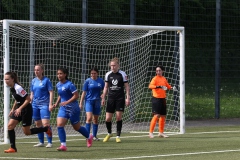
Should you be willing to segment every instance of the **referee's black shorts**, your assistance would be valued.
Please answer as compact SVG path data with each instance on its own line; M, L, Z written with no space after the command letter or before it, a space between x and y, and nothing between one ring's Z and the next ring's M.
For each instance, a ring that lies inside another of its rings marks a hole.
M164 98L157 98L153 97L152 100L152 113L155 114L166 115L166 99Z

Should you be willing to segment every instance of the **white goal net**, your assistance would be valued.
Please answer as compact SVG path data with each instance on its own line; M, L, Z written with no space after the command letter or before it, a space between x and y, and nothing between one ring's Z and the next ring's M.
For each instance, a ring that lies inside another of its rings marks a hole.
M110 70L108 63L112 58L117 57L120 59L120 68L127 73L130 86L130 91L131 105L125 109L123 120L123 132L148 132L150 123L152 117L151 108L151 91L148 87L150 81L155 75L155 69L157 65L163 65L165 69L164 75L167 79L170 85L177 87L178 91L167 91L167 114L165 132L174 133L184 133L185 118L184 113L185 102L184 97L185 88L184 83L184 27L178 27L138 26L116 25L112 25L64 23L28 21L4 20L1 24L1 31L2 35L1 42L1 57L0 90L3 96L0 99L0 129L1 134L0 141L4 141L6 137L6 126L8 113L13 101L9 94L8 89L4 83L3 78L4 73L9 70L14 71L18 74L21 84L30 92L30 83L34 75L34 67L36 64L43 63L45 67L44 75L51 79L55 93L55 101L57 97L55 84L58 82L56 74L57 69L61 66L66 67L69 71L69 79L77 86L80 95L84 80L90 76L90 70L94 65L99 69L101 78L104 78L105 73ZM105 108L103 107L99 122L99 129L98 134L106 133L105 120ZM54 135L57 136L56 120L57 110L55 109L51 116L51 123ZM77 133L70 125L66 126L67 135L76 135ZM26 137L21 130L21 125L15 129L17 137ZM85 126L85 112L81 111L81 124ZM115 121L113 118L113 133L115 130ZM155 126L155 132L159 128Z

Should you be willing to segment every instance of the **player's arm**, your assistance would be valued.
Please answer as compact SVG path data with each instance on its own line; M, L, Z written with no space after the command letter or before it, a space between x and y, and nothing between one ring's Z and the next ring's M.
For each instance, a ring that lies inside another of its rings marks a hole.
M25 100L23 104L18 108L14 111L14 115L17 117L21 115L21 113L22 109L26 107L30 102L31 100L29 95L28 94L25 98Z
M83 106L83 102L86 95L86 91L83 91L81 95L80 101L79 102L79 106L82 111Z
M130 104L130 87L128 83L126 83L128 82L124 83L124 85L126 93L126 102L125 100L126 106L129 106Z
M101 105L103 105L104 107L105 103L105 98L108 92L108 84L106 81L105 83L103 91L103 95L102 93L101 97L102 98Z
M50 90L49 93L49 108L52 107L53 103L53 97L54 93L53 90Z
M155 89L159 86L156 86L156 80L157 79L153 78L150 83L149 85L149 89Z
M57 101L55 103L54 105L53 103L52 107L51 105L49 109L50 113L54 108L56 108L59 103L61 99L60 95L59 97L58 95Z
M30 103L32 103L33 99L33 92L31 92L30 95L30 99L31 99Z

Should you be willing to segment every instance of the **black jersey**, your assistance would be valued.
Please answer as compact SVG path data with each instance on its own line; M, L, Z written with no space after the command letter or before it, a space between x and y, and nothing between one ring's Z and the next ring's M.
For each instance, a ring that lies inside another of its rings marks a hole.
M105 76L105 82L109 83L108 84L108 98L111 99L121 99L125 98L124 89L124 83L126 83L128 82L126 73L124 71L120 70L118 72L114 73L111 71L107 72Z
M15 84L13 88L10 88L11 93L13 98L16 100L17 106L18 107L19 107L23 104L26 99L26 98L28 95L26 91L21 87L23 86L21 86L16 83Z

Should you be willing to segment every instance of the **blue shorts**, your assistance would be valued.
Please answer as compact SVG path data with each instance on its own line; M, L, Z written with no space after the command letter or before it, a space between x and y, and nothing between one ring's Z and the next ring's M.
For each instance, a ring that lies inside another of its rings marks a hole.
M88 112L92 112L94 116L95 115L100 115L101 113L101 103L100 99L96 100L86 100L85 103L85 111Z
M49 110L49 106L47 105L33 105L33 113L32 118L36 121L43 119L50 119L50 116L51 114Z
M60 106L57 117L66 118L66 119L70 119L71 124L73 125L78 123L79 121L80 123L80 110L79 106Z

